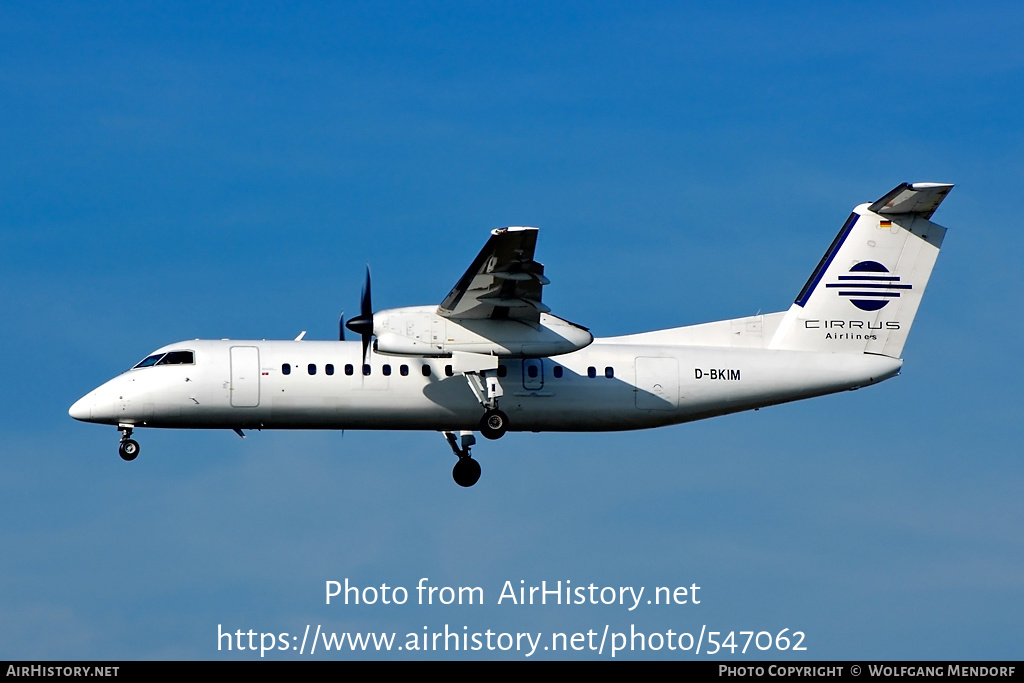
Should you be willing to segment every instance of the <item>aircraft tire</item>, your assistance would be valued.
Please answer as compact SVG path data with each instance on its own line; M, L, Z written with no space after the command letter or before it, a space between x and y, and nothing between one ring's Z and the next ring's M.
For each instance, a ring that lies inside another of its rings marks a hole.
M500 438L506 433L508 426L508 420L507 415L500 410L496 409L492 409L487 411L481 420L480 427L481 434L486 438L490 440L495 440Z
M481 473L481 468L479 463L471 457L461 457L454 467L452 472L453 478L458 485L462 487L471 487L479 480Z
M129 438L128 440L122 441L119 447L119 454L122 459L126 461L132 461L138 456L140 449L139 444L135 441Z

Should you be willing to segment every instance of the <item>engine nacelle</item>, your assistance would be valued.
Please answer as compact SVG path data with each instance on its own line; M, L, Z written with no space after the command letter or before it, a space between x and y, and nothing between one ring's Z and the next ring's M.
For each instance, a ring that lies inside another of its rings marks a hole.
M408 337L392 332L386 332L376 336L373 346L375 351L382 354L409 356L440 357L448 355L438 347L427 341Z
M584 328L549 314L541 313L539 324L517 320L466 319L460 320L448 319L437 314L434 306L424 306L384 310L373 315L373 325L376 351L381 354L423 356L449 356L457 352L473 353L515 358L549 357L571 352L585 347L593 341L593 335Z

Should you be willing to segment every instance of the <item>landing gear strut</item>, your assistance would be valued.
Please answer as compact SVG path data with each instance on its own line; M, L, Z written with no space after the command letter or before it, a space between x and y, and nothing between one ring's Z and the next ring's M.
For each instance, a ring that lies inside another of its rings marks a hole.
M122 433L119 448L119 454L122 459L126 461L132 461L137 457L140 451L140 447L138 443L130 438L134 429L130 426L119 426L118 428Z
M480 422L480 431L485 438L492 440L501 438L508 429L509 421L507 415L498 408L498 400L503 394L503 390L497 377L487 371L465 373L466 378L478 401L485 410Z
M453 478L458 485L464 487L471 487L479 480L481 473L481 468L478 462L472 458L470 447L475 444L475 438L472 432L466 431L460 432L460 439L451 431L442 432L458 460L452 471Z

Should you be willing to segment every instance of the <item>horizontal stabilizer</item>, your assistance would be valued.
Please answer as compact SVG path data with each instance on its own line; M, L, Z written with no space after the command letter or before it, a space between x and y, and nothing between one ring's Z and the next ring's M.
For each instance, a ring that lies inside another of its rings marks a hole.
M952 188L953 184L931 183L902 183L870 206L869 210L875 213L884 215L899 214L913 214L929 220L939 205Z

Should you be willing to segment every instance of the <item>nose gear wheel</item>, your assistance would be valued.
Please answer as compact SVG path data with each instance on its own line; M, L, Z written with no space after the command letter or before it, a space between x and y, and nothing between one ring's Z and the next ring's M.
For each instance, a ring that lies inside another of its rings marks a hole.
M452 471L453 478L458 485L464 487L471 487L479 480L481 473L481 465L474 459L468 456L459 458Z
M119 445L119 456L126 461L132 461L138 456L140 449L139 443L130 438L133 430L131 426L119 426L119 430L123 433Z

